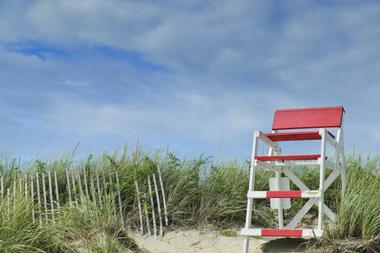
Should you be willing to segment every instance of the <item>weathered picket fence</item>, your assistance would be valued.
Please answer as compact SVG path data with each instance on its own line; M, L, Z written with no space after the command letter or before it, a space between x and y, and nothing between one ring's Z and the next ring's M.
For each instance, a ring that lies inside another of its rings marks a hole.
M73 206L79 204L92 203L101 207L105 204L106 197L111 195L113 216L118 216L124 225L127 214L123 204L123 198L121 192L121 179L118 172L93 170L83 168L81 169L65 169L64 182L59 183L59 179L63 181L63 175L58 179L57 171L53 170L45 172L23 173L15 173L6 176L0 175L0 188L1 200L5 201L7 209L16 208L16 201L22 197L32 202L31 215L34 221L55 223L62 207L65 205ZM140 230L143 235L145 230L149 235L152 235L151 226L153 227L153 235L157 237L159 230L159 235L163 237L164 231L164 226L168 227L168 217L164 185L160 169L158 168L156 173L149 175L145 184L146 192L139 191L139 181L135 181L135 204L138 206L131 211L136 210L136 217L138 214L139 220ZM145 216L145 222L146 230L144 227L143 216ZM64 200L60 199L60 196L64 196Z
M164 226L166 227L169 225L167 207L166 198L163 181L160 169L158 166L157 172L147 176L147 180L140 180L145 189L145 192L140 191L139 182L135 181L136 194L138 207L139 217L140 231L142 235L147 231L147 235L152 235L151 224L153 229L153 235L157 237L159 231L159 236L163 236L164 232ZM143 228L145 223L145 229ZM163 222L163 217L165 222ZM159 225L159 228L156 226Z

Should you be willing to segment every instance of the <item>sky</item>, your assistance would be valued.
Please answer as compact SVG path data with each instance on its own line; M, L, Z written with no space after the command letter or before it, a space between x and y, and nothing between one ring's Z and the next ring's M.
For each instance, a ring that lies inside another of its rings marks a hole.
M121 151L126 143L134 147L138 143L144 148L153 150L167 147L177 154L191 157L201 154L219 157L249 158L253 130L270 131L274 109L341 105L345 106L345 145L348 152L354 150L367 154L378 154L380 150L379 112L380 106L380 1L253 1L249 0L219 1L170 1L62 0L52 1L36 0L14 1L0 0L0 152L12 157L35 158L48 158L71 152L79 142L78 155L95 154L105 151Z

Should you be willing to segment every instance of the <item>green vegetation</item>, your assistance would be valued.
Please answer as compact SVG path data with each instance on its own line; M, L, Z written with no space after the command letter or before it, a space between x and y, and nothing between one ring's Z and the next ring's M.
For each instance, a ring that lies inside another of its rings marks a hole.
M245 218L249 163L227 162L216 162L211 158L200 157L196 159L180 159L171 153L161 152L150 154L138 149L130 153L126 150L121 154L104 154L98 157L90 156L80 162L73 162L71 157L59 159L51 162L37 160L22 168L17 161L0 161L0 171L4 179L4 189L11 187L11 178L21 175L52 171L57 171L61 209L56 214L55 223L39 223L38 219L33 222L31 214L32 204L21 196L17 196L17 205L13 211L12 199L8 204L5 198L0 203L0 252L133 252L137 247L127 235L127 229L139 229L139 221L134 181L138 180L142 193L148 193L146 178L157 171L157 165L161 170L165 189L170 227L192 227L203 228L211 226L219 230L221 234L234 234L228 229L243 227ZM348 160L348 189L342 202L340 195L340 181L334 183L325 195L327 204L339 213L337 224L327 224L328 229L321 240L309 242L309 251L316 251L321 247L326 252L380 252L380 180L379 165L376 159L364 161L357 157ZM84 168L88 171L109 172L117 172L120 176L120 190L123 201L124 225L113 209L113 203L117 197L110 194L106 195L101 206L92 200L80 201L69 204L68 187L66 183L66 170L76 171ZM274 212L269 208L269 202L265 200L255 201L253 224L260 226L274 226ZM311 188L317 188L318 178L318 170L294 168L295 173ZM268 179L273 174L263 171L258 171L255 186L260 190L268 189ZM311 223L316 216L316 208L313 208L307 222ZM296 213L291 209L286 211L285 216L288 220ZM301 206L304 200L300 199L292 202L293 207ZM143 207L149 210L151 206L147 204Z

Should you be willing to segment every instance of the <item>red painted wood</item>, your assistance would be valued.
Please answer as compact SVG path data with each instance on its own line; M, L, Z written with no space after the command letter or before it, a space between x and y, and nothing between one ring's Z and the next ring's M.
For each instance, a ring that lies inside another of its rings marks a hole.
M268 199L269 198L301 198L301 191L299 190L295 190L291 191L267 191L266 195Z
M276 142L285 141L294 141L313 140L318 140L322 139L318 131L312 131L308 132L287 132L271 133L263 134L271 140ZM333 138L335 138L335 136L330 132L327 133Z
M302 237L302 230L300 229L262 229L261 234L263 236L276 236L293 237Z
M334 107L307 108L299 109L284 109L276 110L275 113L272 128L274 130L296 129L311 128L337 128L341 127L344 110L343 106L338 106Z
M315 160L319 158L320 158L320 154L310 154L308 155L291 155L273 156L258 156L254 157L258 160L263 161L279 161L298 160Z

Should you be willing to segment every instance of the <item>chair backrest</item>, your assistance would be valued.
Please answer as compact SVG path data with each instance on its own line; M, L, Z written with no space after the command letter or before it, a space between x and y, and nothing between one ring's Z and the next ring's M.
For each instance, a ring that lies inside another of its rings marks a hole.
M275 111L272 129L275 130L300 129L311 128L341 128L344 110L343 106L336 106L334 107L306 108L298 109L280 109Z

